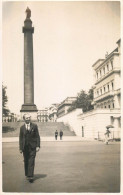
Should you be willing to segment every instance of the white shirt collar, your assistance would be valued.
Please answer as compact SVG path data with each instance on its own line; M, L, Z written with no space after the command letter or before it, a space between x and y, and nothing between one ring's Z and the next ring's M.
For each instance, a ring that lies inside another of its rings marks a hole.
M30 130L30 124L31 123L27 124L25 122L26 130L28 126Z

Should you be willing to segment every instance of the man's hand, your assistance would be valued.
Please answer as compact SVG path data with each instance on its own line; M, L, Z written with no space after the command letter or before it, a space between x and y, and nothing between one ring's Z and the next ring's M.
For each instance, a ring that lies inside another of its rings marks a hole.
M20 153L22 153L22 150L20 150Z
M36 147L36 152L37 152L41 149L39 147Z

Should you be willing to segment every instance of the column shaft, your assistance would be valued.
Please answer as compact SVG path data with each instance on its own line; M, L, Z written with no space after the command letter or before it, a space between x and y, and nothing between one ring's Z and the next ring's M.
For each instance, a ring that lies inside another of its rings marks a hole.
M32 33L29 31L28 31L24 33L24 104L33 104L34 102L34 86L33 69L33 44Z

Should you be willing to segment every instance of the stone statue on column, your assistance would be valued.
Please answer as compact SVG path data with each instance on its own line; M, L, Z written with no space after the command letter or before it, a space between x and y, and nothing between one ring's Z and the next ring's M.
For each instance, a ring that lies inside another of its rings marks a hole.
M26 14L26 19L30 19L31 15L31 11L27 6L26 12L25 10Z

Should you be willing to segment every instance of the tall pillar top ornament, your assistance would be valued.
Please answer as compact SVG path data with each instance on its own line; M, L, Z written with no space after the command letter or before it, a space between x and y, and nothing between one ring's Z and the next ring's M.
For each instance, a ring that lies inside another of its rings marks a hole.
M30 19L31 15L31 11L28 6L25 12L26 12L26 19Z
M31 16L31 10L29 8L28 6L25 12L26 14L26 18L24 22L23 33L28 32L34 33L34 27L32 27L32 22L30 18Z

